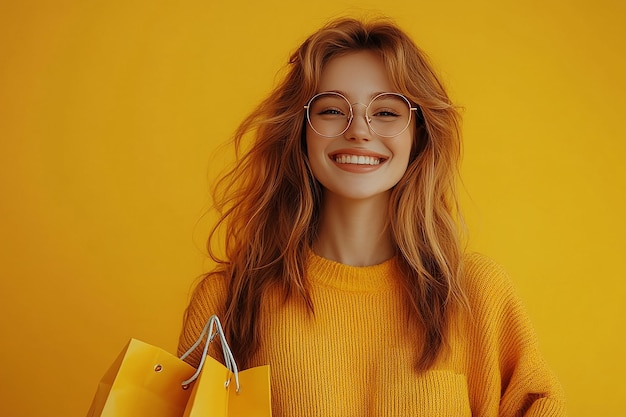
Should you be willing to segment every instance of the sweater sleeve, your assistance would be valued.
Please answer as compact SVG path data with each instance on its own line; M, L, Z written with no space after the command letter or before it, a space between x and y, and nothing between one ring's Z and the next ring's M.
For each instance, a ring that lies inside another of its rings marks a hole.
M223 306L225 302L226 292L226 286L222 279L216 275L208 275L197 286L194 290L188 306L185 312L177 350L179 356L186 352L196 341L208 320L212 315L217 314L221 320L223 317ZM196 368L198 366L202 352L202 344L184 360ZM209 347L208 354L218 360L223 361L221 349L216 339Z
M536 335L523 304L515 292L511 280L503 268L487 258L475 254L467 268L474 277L468 296L475 309L475 319L479 322L480 341L487 345L480 348L492 362L480 364L486 369L492 369L491 377L496 379L500 388L500 395L498 416L503 417L560 417L566 415L564 394L559 382L546 363L540 352Z

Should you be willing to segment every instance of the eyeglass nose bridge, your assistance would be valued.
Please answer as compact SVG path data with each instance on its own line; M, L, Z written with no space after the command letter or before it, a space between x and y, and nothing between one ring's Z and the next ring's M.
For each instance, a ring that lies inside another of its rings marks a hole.
M353 103L349 103L350 105L350 116L345 130L343 133L349 129L355 117L354 106L359 105L365 107L364 112L364 120L365 118L367 124L370 131L375 132L372 127L371 125L372 119L369 117L368 110L371 103L367 105L363 103L357 102Z

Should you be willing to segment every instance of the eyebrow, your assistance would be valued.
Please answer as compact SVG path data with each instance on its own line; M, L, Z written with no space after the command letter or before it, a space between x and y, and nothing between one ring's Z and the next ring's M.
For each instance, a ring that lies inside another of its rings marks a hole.
M320 91L320 93L324 92L328 92L337 93L342 95L349 99L350 102L349 96L345 91L339 90L326 90L324 91ZM386 93L390 93L393 91L378 91L380 92L376 92L372 93L369 97L369 100L371 100L375 97L381 94ZM353 104L355 103L350 103Z

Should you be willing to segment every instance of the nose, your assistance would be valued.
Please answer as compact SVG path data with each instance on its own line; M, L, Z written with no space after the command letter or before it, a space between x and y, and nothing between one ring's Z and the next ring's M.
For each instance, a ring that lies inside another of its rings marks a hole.
M361 103L354 103L352 106L352 112L353 112L349 127L344 134L345 139L352 141L369 141L370 139L371 133L369 125L367 121L367 106Z

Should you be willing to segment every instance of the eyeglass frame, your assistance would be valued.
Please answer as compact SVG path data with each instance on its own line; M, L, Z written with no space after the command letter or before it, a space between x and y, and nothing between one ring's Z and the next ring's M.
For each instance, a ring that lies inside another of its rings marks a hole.
M323 137L330 138L341 136L349 129L354 118L353 104L359 104L365 106L364 117L369 128L373 132L378 136L386 138L391 138L399 136L407 130L410 125L413 111L419 111L420 107L412 107L410 100L402 94L393 92L386 92L380 93L371 99L367 105L359 102L351 103L343 94L332 91L326 91L315 94L303 107L306 111L306 116L308 124L314 132ZM325 135L317 131L313 126L310 115L310 111L311 103L318 97L325 94L331 94L336 95L344 99L348 103L350 110L350 115L346 127L340 133L333 135ZM368 110L371 104L378 98L385 95L394 95L402 98L407 103L409 110L409 117L406 125L399 133L392 135L381 135L371 126L371 120L368 115Z

